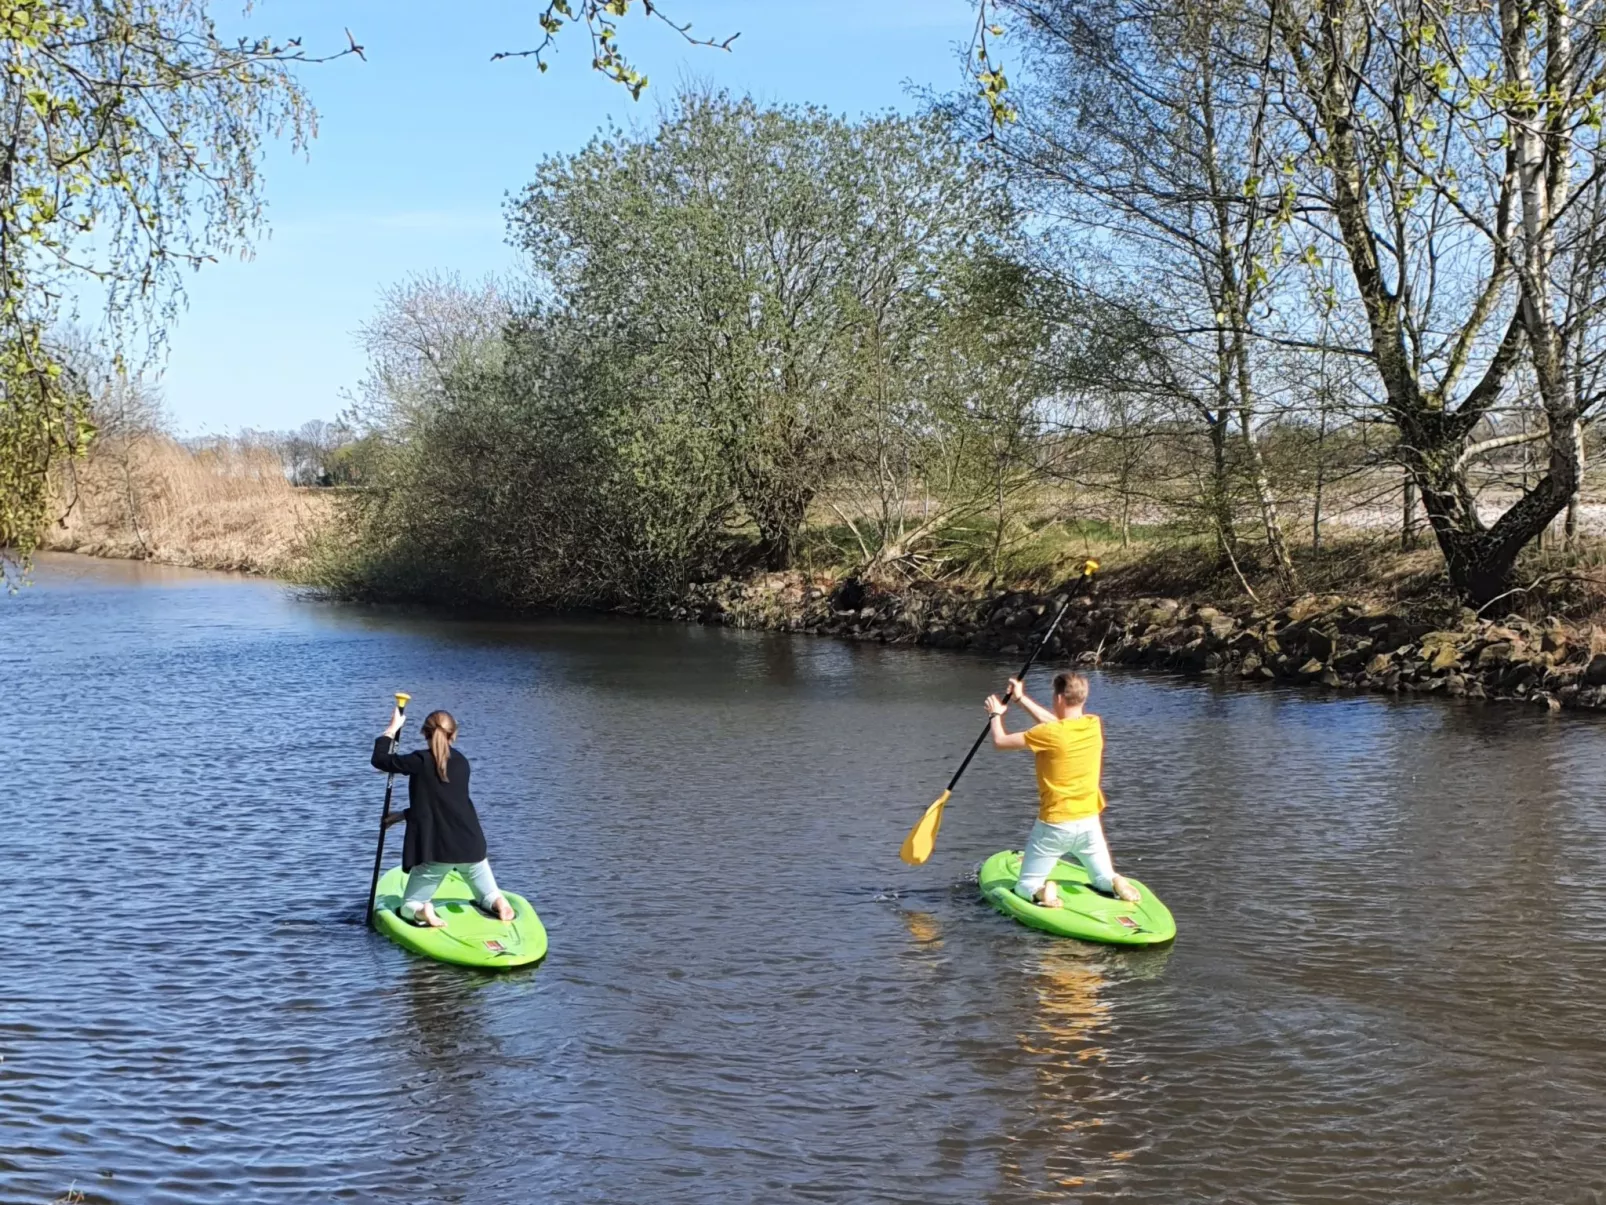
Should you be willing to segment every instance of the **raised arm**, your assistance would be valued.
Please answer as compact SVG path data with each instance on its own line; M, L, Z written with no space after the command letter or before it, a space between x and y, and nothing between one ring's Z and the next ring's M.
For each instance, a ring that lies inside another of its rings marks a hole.
M403 723L402 714L399 709L394 711L390 724L381 736L376 738L371 763L376 769L385 772L407 775L413 772L414 766L409 755L399 755L395 749L395 739Z
M1039 723L1053 722L1057 718L1052 711L1038 704L1026 695L1023 683L1018 679L1011 678L1009 682L1009 693L1007 697L1019 701L1024 709Z
M991 734L994 747L1003 750L1025 749L1027 747L1024 734L1006 732L1002 721L1009 705L994 695L987 697L984 704L991 717Z

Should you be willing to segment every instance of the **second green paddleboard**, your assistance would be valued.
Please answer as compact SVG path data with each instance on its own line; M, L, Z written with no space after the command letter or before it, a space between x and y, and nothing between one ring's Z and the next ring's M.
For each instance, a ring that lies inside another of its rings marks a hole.
M1017 895L1012 889L1019 876L1022 852L1003 850L984 861L977 875L981 894L999 910L1026 925L1059 936L1110 944L1143 946L1163 944L1176 938L1176 926L1170 911L1149 889L1134 879L1127 879L1142 893L1139 903L1131 904L1095 891L1085 870L1077 862L1058 861L1049 877L1057 883L1063 907L1057 909L1043 908Z

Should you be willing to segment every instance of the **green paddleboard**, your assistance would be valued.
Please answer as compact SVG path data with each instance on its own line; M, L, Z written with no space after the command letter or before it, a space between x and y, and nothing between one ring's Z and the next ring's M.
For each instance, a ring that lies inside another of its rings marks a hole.
M511 892L502 893L516 911L514 921L503 923L483 913L475 906L473 893L455 870L437 888L432 901L438 914L447 922L445 928L418 927L402 919L398 912L407 874L398 866L385 873L378 886L373 919L376 928L404 948L442 962L496 970L507 969L540 961L546 954L548 945L545 928L527 900Z
M1077 862L1060 860L1049 876L1058 886L1063 908L1049 909L1034 904L1014 893L1022 857L1021 851L1005 851L988 858L978 870L978 883L981 893L994 907L1026 925L1059 936L1104 943L1139 946L1155 945L1173 941L1177 931L1170 910L1147 888L1135 879L1127 879L1142 894L1139 902L1133 905L1095 891L1085 870Z

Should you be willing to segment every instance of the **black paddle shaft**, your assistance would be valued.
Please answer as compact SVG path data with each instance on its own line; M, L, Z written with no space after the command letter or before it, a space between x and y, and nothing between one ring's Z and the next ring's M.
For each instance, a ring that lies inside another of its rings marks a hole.
M1068 596L1046 631L1016 677L1023 682L1039 655L1059 626L1070 606L1074 596ZM946 792L952 791L991 730L991 720L989 720L948 783ZM1010 700L1006 691L1005 702ZM1092 575L1084 574L1084 579Z
M394 771L387 774L387 780L378 839L365 920L370 928L374 927L373 915L378 883L380 877L393 791ZM399 727L396 735L392 737L391 752L394 756L399 741ZM405 713L405 705L397 707L404 719Z

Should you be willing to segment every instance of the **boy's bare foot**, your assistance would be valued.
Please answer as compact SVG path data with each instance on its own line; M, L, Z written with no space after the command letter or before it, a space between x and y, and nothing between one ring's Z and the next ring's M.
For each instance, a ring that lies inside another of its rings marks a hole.
M1033 902L1042 907L1052 909L1063 908L1063 903L1059 896L1056 884L1052 880L1044 883L1041 889L1035 894Z
M1120 875L1113 875L1112 880L1112 886L1115 893L1121 900L1131 903L1137 903L1141 901L1141 893L1130 882Z

